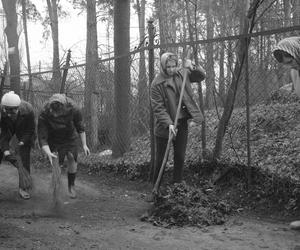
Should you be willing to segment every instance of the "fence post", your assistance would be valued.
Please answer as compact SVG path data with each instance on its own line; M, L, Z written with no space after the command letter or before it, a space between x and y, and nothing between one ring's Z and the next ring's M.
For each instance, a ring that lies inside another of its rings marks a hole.
M245 55L245 85L246 105L246 120L247 140L247 180L248 188L249 188L252 182L252 176L251 159L251 155L250 138L251 134L250 133L250 103L249 98L250 100L249 81L249 43L247 42L245 49L246 50Z
M71 51L69 48L66 59L66 63L64 67L62 80L61 84L60 93L65 93L65 84L68 71L69 66L70 66Z
M149 20L148 23L148 35L149 39L148 48L148 57L149 61L148 65L149 69L149 99L151 96L151 84L154 78L154 31L153 20ZM154 135L154 119L152 110L151 101L149 101L150 127L150 145L151 155L150 166L149 181L151 182L153 178L154 168L155 149L154 140L155 140Z

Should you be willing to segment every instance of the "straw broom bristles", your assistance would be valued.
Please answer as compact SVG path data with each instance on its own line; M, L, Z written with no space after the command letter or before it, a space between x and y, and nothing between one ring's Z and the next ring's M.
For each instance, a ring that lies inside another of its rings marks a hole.
M53 201L55 206L60 205L62 201L62 186L61 173L61 169L59 165L58 158L54 158L53 156L52 161L52 179L53 197Z

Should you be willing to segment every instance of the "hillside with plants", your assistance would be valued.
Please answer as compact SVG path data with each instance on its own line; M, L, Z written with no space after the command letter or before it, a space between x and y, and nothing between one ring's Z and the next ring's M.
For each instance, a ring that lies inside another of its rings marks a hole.
M212 162L208 159L201 159L201 143L199 130L195 128L190 131L188 148L186 158L185 183L178 185L170 185L168 180L172 169L172 155L167 165L161 194L157 200L151 215L143 219L163 225L195 225L199 226L222 223L229 214L246 210L266 211L266 206L277 214L294 214L299 212L300 198L299 180L300 174L300 100L292 93L281 91L276 91L272 95L269 103L251 107L251 170L247 168L246 120L244 109L235 109L232 116L224 141L222 157L218 162ZM80 157L82 167L91 174L100 174L103 170L123 175L132 180L142 180L147 181L150 167L150 145L149 136L143 136L134 141L129 152L120 158L114 159L110 155L94 154L87 158ZM208 126L210 135L215 132L218 122L216 112L207 112L209 122ZM207 145L212 145L207 151L212 151L215 138L207 136ZM251 183L249 187L249 170L251 173Z

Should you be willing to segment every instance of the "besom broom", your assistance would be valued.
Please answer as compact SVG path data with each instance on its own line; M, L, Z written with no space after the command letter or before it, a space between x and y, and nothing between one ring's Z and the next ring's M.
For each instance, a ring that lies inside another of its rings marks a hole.
M31 190L33 187L32 176L31 178L30 174L27 169L24 168L20 155L20 146L17 146L16 149L16 157L15 155L16 161L14 165L11 161L11 163L17 168L19 177L19 188L20 188L24 190Z
M62 186L61 169L59 163L58 157L52 157L52 187L53 191L52 196L53 194L53 200L54 206L60 206L62 202Z

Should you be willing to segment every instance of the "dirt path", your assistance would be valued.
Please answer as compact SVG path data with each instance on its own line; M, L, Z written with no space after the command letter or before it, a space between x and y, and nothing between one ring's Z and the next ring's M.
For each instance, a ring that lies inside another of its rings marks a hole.
M253 250L257 249L284 250L300 250L300 232L288 230L288 223L276 223L264 221L258 218L240 217L231 218L225 225L208 227L203 229L191 228L175 228L169 229L157 227L139 220L140 216L147 210L149 204L143 201L142 196L150 189L142 183L130 182L104 173L99 178L81 174L78 179L77 184L79 188L78 199L72 201L65 195L63 209L60 213L51 209L51 195L49 191L50 181L50 172L46 170L33 170L35 188L32 199L25 201L20 199L17 194L17 172L15 168L2 164L0 168L0 249L131 249L145 249L143 250L162 249L172 250L177 249L218 250ZM63 183L66 187L66 179Z

